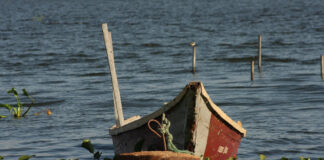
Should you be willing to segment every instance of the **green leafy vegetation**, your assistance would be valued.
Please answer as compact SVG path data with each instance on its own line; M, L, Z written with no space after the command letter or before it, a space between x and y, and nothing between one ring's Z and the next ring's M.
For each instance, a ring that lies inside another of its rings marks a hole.
M86 149L91 153L94 153L94 149L92 144L90 140L88 139L84 139L82 145L81 146Z
M98 152L94 152L94 148L89 139L84 139L82 144L81 146L86 149L91 153L93 154L93 160L99 160L101 156L102 152L96 151Z
M23 155L21 156L20 156L18 160L29 160L31 158L36 156L34 155Z
M92 154L93 154L93 160L100 160L102 152L99 151L95 152L94 148L90 140L91 139L84 139L82 144L81 146L86 149ZM105 158L102 160L112 160L109 158Z
M34 21L42 22L42 21L44 18L44 16L35 16L31 19Z
M30 99L32 103L29 106L27 110L23 113L22 106L17 90L14 88L13 88L7 92L9 93L7 94L13 94L15 97L17 102L17 106L13 106L9 104L0 104L0 108L6 108L13 116L17 118L23 117L27 116L26 115L29 111L34 103L34 99L30 96L26 90L27 89L22 89L23 94ZM0 119L3 118L7 117L6 116L0 115Z
M260 159L261 160L265 160L266 158L266 156L262 154L259 155Z
M35 157L35 155L22 155L17 159L20 160L28 160L33 157ZM4 160L4 157L2 156L0 156L0 160Z

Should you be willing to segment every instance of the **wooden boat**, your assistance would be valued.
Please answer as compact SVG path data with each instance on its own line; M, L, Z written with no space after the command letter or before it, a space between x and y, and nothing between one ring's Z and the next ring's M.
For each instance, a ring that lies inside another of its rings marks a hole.
M112 137L115 151L115 154L127 153L139 150L148 151L164 150L164 142L151 131L150 131L147 123L152 119L161 120L164 114L171 123L169 130L173 136L173 143L180 149L185 149L194 153L194 155L201 157L207 157L211 160L226 160L230 157L236 157L241 138L246 135L246 130L242 128L241 124L234 121L221 110L218 106L213 103L201 82L190 82L175 99L165 105L155 112L142 118L135 116L124 121L116 71L115 68L111 32L108 32L108 24L102 24L102 26L111 76L112 82L114 102L114 106L116 125L109 130ZM157 128L152 127L156 130Z
M242 126L240 122L235 122L221 110L218 106L213 103L201 82L190 82L175 99L165 105L155 112L142 118L135 116L129 119L125 120L124 125L120 127L113 126L110 130L110 133L112 137L115 151L115 154L134 152L136 147L141 143L141 150L146 151L159 150L163 150L163 141L149 130L147 124L149 120L154 119L161 121L162 114L165 113L166 117L171 123L170 131L173 135L173 142L178 148L188 150L194 152L194 155L207 157L211 160L226 160L230 157L236 157L241 138L246 135L246 130Z

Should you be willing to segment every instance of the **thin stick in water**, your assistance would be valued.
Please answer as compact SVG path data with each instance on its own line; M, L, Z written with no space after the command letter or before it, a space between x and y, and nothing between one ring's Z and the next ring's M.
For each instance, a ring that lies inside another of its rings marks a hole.
M191 42L190 44L193 48L193 52L192 63L192 72L195 73L196 59L196 43L195 42Z
M321 59L321 76L324 81L324 57L322 54Z
M251 65L251 79L253 82L254 78L254 60L252 60Z
M261 71L262 63L261 65L262 61L261 63L262 59L261 53L262 45L262 37L260 34L258 37L258 69L260 73Z

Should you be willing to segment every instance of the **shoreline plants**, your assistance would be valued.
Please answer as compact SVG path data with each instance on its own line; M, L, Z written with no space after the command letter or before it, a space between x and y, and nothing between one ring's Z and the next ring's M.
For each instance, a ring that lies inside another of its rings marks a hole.
M9 93L7 94L13 94L15 96L17 103L17 105L15 106L8 104L0 104L0 108L5 108L16 118L25 117L26 115L29 111L34 103L34 99L30 96L26 90L27 89L22 89L23 95L30 99L32 103L28 106L28 108L24 113L22 107L23 107L20 100L17 90L14 88L13 88L7 92ZM8 117L6 116L0 115L0 119L3 118Z

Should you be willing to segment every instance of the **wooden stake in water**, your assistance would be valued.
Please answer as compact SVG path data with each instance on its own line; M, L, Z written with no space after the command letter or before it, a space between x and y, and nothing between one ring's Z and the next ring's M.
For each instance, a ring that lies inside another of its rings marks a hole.
M251 65L251 79L253 82L254 78L254 60L252 60Z
M196 58L196 43L195 42L191 42L190 44L193 48L193 52L192 63L192 72L195 73Z
M112 41L111 32L108 31L108 26L105 22L105 24L102 24L102 27L104 38L106 49L108 60L111 76L113 91L114 105L114 109L116 124L117 127L119 127L123 126L124 122L124 118L122 109L122 105L120 95L118 84L117 76L115 67L114 58L113 48Z
M261 54L262 42L262 37L260 34L258 37L258 45L259 43L258 47L259 45L258 52L258 69L260 73L261 71L262 63L261 65L262 58Z
M324 81L324 57L322 54L321 59L321 76Z

